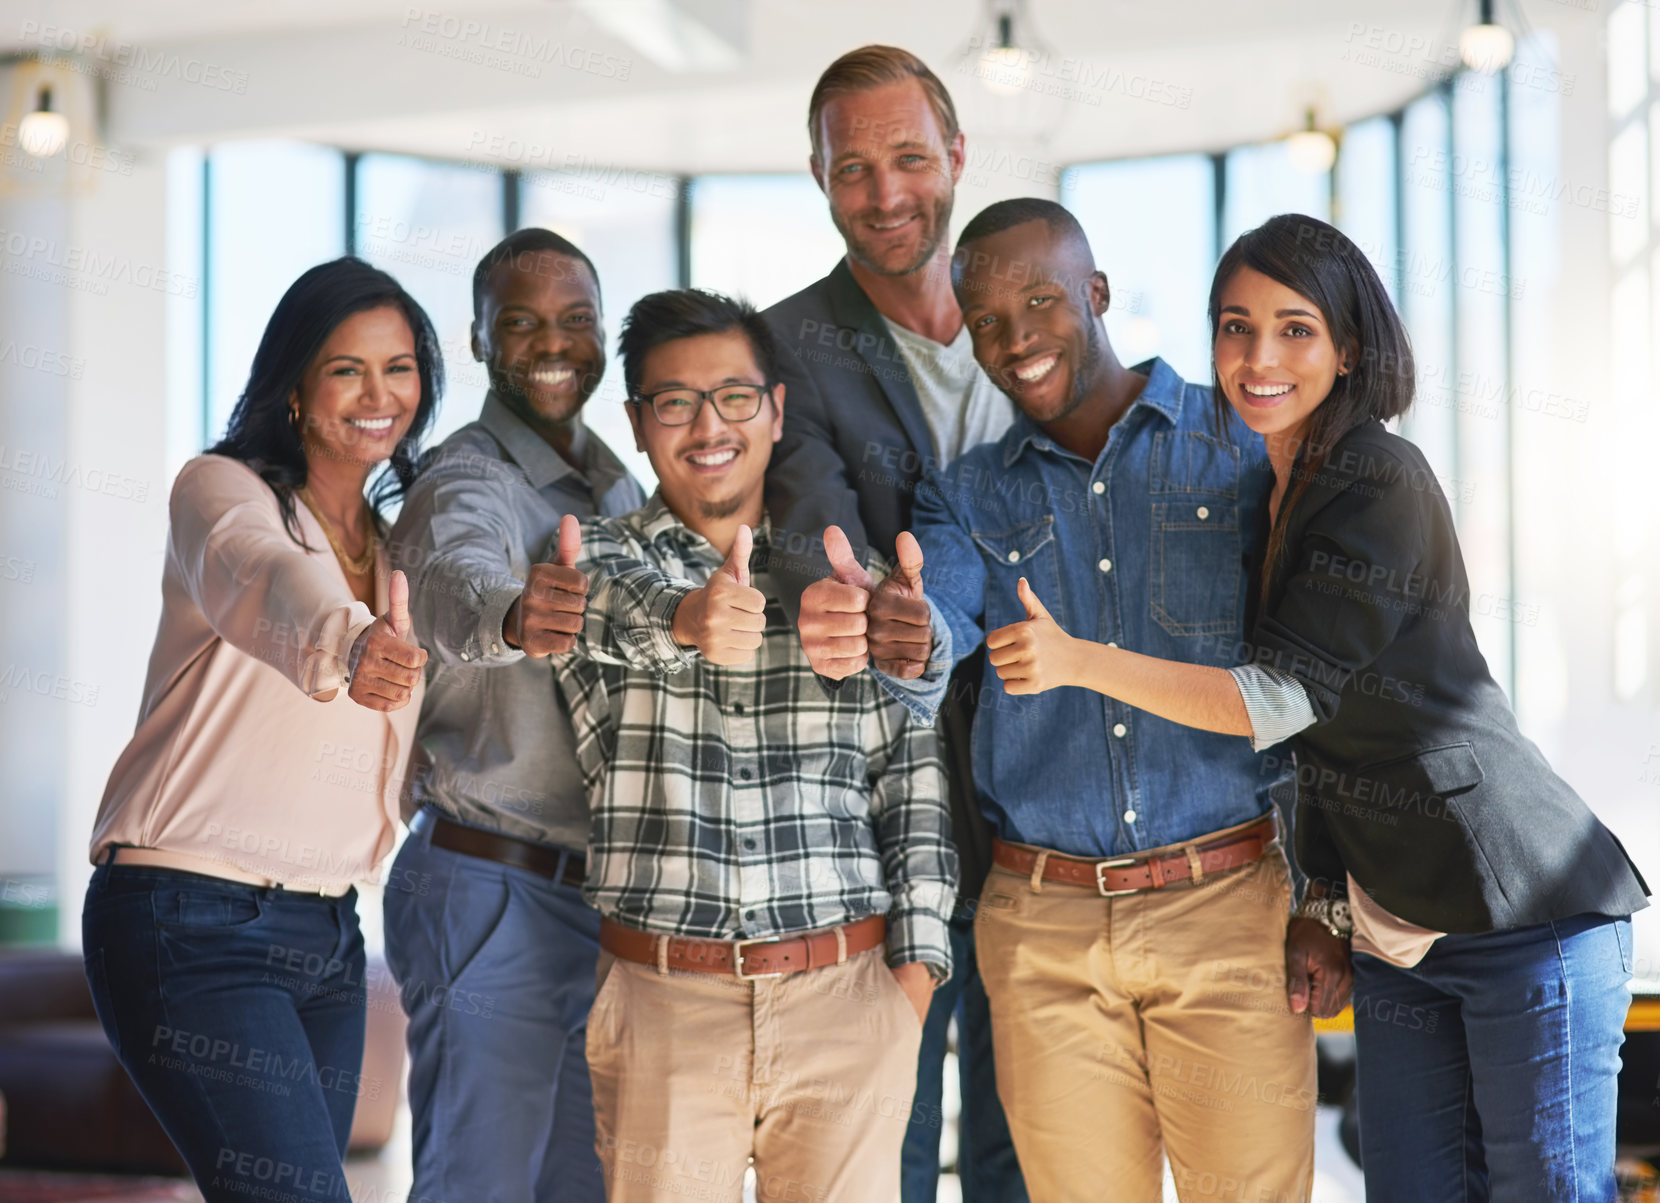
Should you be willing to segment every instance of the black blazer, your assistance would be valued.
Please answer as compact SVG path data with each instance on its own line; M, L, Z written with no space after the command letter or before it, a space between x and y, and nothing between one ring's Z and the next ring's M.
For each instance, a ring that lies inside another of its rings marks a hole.
M1585 913L1622 916L1647 905L1645 884L1618 841L1519 731L1509 702L1488 671L1469 622L1469 587L1450 509L1419 448L1370 421L1340 437L1289 517L1286 544L1260 614L1253 609L1252 652L1259 663L1292 674L1304 685L1318 721L1289 740L1297 761L1296 849L1301 866L1312 878L1341 882L1346 870L1381 906L1410 923L1457 934L1522 927Z
M830 574L821 539L826 525L841 525L861 560L869 548L892 562L897 535L910 525L914 491L925 472L937 466L931 432L904 360L885 323L842 260L826 277L764 311L779 346L780 375L785 387L783 435L773 452L767 478L766 499L774 534L769 566L790 622L799 622L800 595L807 585ZM970 654L960 661L938 721L946 762L954 832L960 860L959 899L968 903L976 896L990 863L990 833L980 812L974 785L969 741L975 696L981 677L981 658Z

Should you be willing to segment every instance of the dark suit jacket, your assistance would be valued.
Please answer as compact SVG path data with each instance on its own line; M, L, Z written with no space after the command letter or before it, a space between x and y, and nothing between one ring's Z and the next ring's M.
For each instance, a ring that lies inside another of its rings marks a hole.
M1587 913L1621 916L1646 906L1647 887L1617 840L1520 732L1509 702L1489 673L1469 622L1469 586L1448 503L1419 448L1370 421L1339 438L1289 517L1286 543L1265 604L1250 629L1257 661L1295 675L1308 694L1318 721L1292 738L1298 779L1297 853L1310 877L1342 881L1346 870L1383 907L1403 919L1436 930L1465 934L1520 927Z
M773 451L766 494L775 547L768 561L790 621L799 621L800 595L807 585L830 574L821 539L826 525L841 525L861 559L869 548L892 562L897 534L909 527L914 491L925 471L936 466L932 436L903 357L878 312L843 261L826 277L768 309L764 314L780 346L780 375L786 387L783 436ZM975 795L969 745L973 698L980 684L980 657L969 655L962 660L938 721L944 747L960 866L959 897L966 902L976 897L990 862L990 838Z

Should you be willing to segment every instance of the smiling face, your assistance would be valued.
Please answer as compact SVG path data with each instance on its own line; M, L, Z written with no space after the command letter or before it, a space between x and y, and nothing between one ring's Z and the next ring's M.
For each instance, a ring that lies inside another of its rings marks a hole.
M1052 230L1046 221L1033 219L959 247L954 260L956 294L973 342L975 358L991 379L1034 423L1049 424L1073 414L1085 402L1102 358L1104 341L1099 320L1110 300L1106 277L1095 269L1086 247Z
M358 312L341 322L330 334L289 400L296 411L308 460L318 457L371 466L387 460L413 423L422 393L414 336L402 311L393 305Z
M903 276L919 270L932 259L948 231L954 187L963 167L963 137L959 132L948 145L920 82L907 80L832 97L820 112L819 153L812 158L812 172L827 196L833 221L854 260L878 275Z
M486 364L491 387L499 398L532 428L545 435L568 425L600 383L606 364L598 285L588 267L578 259L548 251L525 252L495 268L485 289L473 336L474 356Z
M1217 378L1228 401L1247 426L1267 439L1271 452L1279 446L1293 450L1302 439L1312 413L1330 394L1337 376L1348 369L1348 355L1336 346L1325 319L1316 303L1253 268L1241 267L1221 290L1218 325L1213 350Z
M638 448L648 455L667 505L687 525L698 530L702 521L726 519L738 514L753 525L761 512L763 479L773 445L782 435L783 385L774 385L755 416L744 422L727 422L710 401L705 401L690 424L664 427L647 404L628 404ZM766 386L747 336L738 329L665 341L648 352L642 366L639 393L643 398L670 389L715 390L724 385Z

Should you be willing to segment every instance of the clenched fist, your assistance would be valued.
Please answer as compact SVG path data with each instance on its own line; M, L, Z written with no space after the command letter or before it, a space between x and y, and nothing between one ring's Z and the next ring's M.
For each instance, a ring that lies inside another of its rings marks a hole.
M408 583L403 571L394 571L389 580L389 610L358 637L352 652L353 672L347 695L361 706L383 712L395 711L407 705L427 661L427 653L414 642L408 607Z
M833 575L813 583L802 592L798 630L804 652L816 674L838 681L863 670L868 662L866 611L875 582L855 557L844 532L837 526L826 528L823 538Z
M872 591L867 611L869 656L877 670L899 680L923 676L932 648L930 613L923 589L923 553L914 536L907 530L896 536L896 568Z
M750 661L760 646L765 625L765 596L750 585L749 563L752 549L752 534L748 525L741 525L726 561L711 576L706 586L688 593L679 604L672 621L672 635L681 646L696 646L706 661L718 665L735 665Z
M509 644L520 648L530 657L561 655L572 650L583 628L588 586L587 576L575 568L580 550L580 524L574 515L567 514L562 518L554 563L539 563L531 566L524 589L504 616L503 634Z

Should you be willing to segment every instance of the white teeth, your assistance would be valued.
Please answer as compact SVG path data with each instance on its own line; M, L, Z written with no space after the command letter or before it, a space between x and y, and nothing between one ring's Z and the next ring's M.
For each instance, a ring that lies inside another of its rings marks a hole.
M687 457L692 462L701 466L718 466L730 462L736 458L738 451L734 448L727 448L715 452L698 454L698 453L691 454Z
M872 228L882 232L886 232L900 228L909 222L910 218L908 217L896 221L885 223L870 223Z
M1042 379L1053 369L1058 361L1058 355L1050 355L1036 362L1013 370L1013 374L1023 382L1032 383Z
M550 387L558 387L570 382L576 376L573 368L558 368L556 369L541 369L530 372L528 377L531 382L538 385Z
M348 419L349 424L360 429L372 432L380 432L390 429L393 423L393 417L385 417L376 419Z
M1291 384L1266 384L1262 385L1244 384L1242 389L1252 395L1265 397L1280 396L1292 391L1295 386Z

